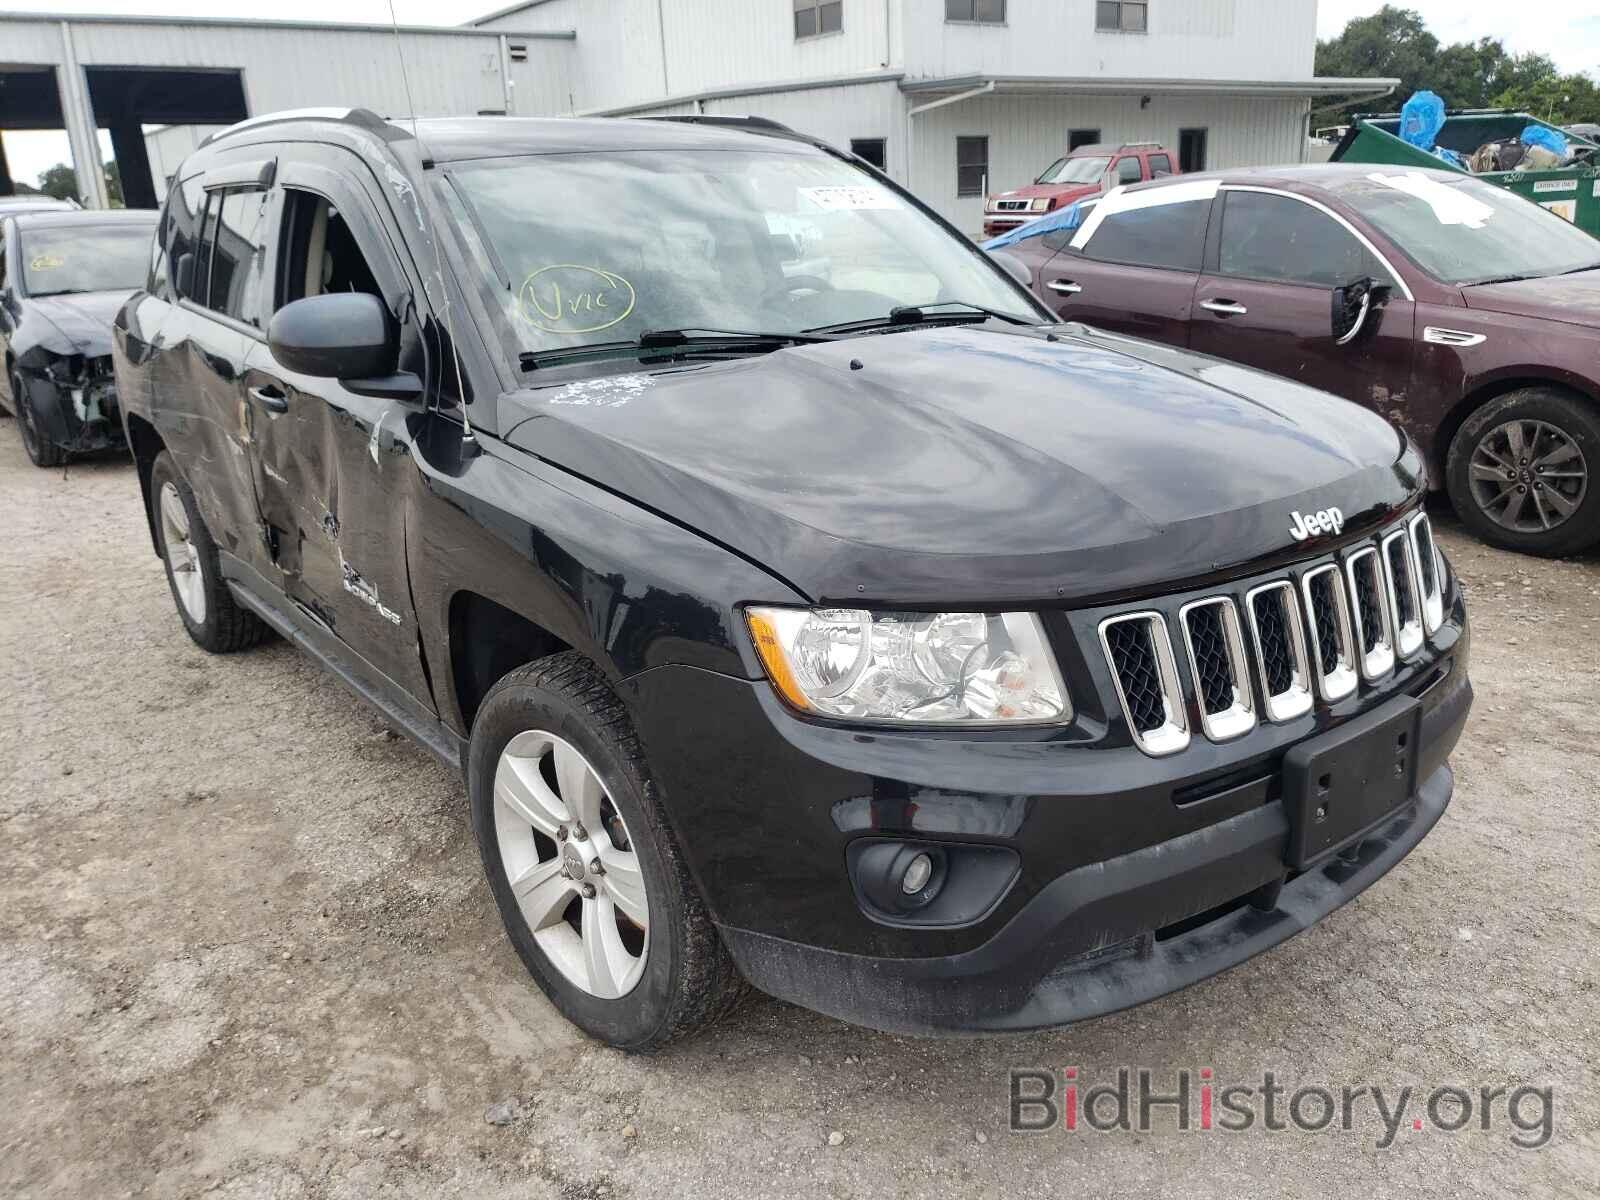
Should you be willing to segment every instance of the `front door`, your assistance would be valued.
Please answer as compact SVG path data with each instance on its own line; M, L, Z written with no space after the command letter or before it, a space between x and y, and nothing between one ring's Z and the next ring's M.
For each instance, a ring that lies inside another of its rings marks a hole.
M422 665L407 576L405 472L414 471L403 430L417 406L355 393L336 380L303 375L279 363L263 341L248 360L244 383L252 413L255 490L271 541L278 586L365 665L431 707L431 694ZM383 298L391 313L409 314L410 291L383 212L364 183L365 166L356 157L334 147L286 148L277 179L271 312L298 299L339 291L366 291ZM403 326L402 341L414 335L413 322Z
M1239 362L1357 401L1392 419L1398 406L1404 404L1411 371L1415 306L1386 266L1342 223L1322 209L1290 194L1222 189L1220 228L1208 251L1208 268L1195 291L1191 346L1195 350ZM1365 275L1386 288L1360 332L1345 345L1338 345L1332 331L1332 289Z

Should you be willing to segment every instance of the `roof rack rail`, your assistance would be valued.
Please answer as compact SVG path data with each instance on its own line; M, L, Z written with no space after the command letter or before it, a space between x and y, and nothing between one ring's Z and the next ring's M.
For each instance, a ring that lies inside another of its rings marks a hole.
M309 107L300 109L283 110L245 119L207 136L200 144L201 148L240 131L275 123L294 121L326 121L351 124L374 130L387 129L391 123L366 108Z
M803 137L790 127L768 118L753 115L707 114L645 115L635 119L746 128L754 132L767 131Z

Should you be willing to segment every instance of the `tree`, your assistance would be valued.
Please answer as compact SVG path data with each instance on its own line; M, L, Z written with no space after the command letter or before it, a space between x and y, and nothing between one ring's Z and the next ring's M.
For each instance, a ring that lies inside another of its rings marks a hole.
M1427 30L1418 12L1386 4L1373 15L1352 19L1338 37L1317 43L1314 72L1319 76L1352 78L1359 77L1397 77L1401 81L1396 93L1403 98L1425 85L1437 58L1439 43ZM1342 98L1329 98L1329 106L1342 102Z
M109 206L113 208L121 208L125 206L120 177L120 169L115 160L108 160L103 165L104 174L108 198Z
M59 200L73 199L77 197L77 185L75 172L70 166L58 163L38 175L40 192Z
M1524 111L1557 125L1585 122L1600 123L1600 88L1592 78L1581 74L1561 76L1552 73L1548 76L1524 83L1514 84L1495 96L1493 105Z

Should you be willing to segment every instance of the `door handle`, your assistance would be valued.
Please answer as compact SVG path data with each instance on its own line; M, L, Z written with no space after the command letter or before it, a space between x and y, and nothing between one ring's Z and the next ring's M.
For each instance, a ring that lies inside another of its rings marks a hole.
M288 404L287 397L275 387L270 386L253 386L248 389L248 395L269 412L282 413L288 411Z
M1075 295L1083 291L1082 286L1069 279L1050 280L1046 285L1048 289L1062 295Z
M1225 299L1209 300L1201 302L1201 307L1211 312L1222 315L1248 315L1248 309L1244 306Z

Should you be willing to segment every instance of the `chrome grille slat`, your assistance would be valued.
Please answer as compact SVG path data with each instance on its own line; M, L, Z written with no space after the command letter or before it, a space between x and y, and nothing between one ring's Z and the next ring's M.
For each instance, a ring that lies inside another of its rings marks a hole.
M1351 554L1346 560L1351 612L1362 677L1370 681L1380 678L1392 669L1395 661L1393 626L1385 573L1376 549L1367 546Z
M1244 735L1256 726L1253 689L1250 685L1244 644L1237 612L1231 598L1213 597L1190 603L1180 610L1180 619L1199 706L1202 731L1210 740L1220 742Z
M1246 605L1262 686L1264 715L1269 721L1284 722L1302 715L1312 707L1308 653L1296 594L1292 584L1284 579L1258 587L1247 594Z
M1319 692L1325 701L1334 702L1348 695L1357 687L1355 644L1348 602L1341 573L1336 564L1329 563L1304 572L1301 577L1309 636L1307 640L1313 654L1314 670Z
M1429 521L1425 513L1418 513L1409 523L1407 529L1415 567L1418 593L1421 603L1421 612L1424 632L1430 635L1438 630L1443 623L1443 603L1440 567Z
M1385 536L1381 543L1381 555L1385 569L1395 633L1395 647L1397 655L1402 658L1410 657L1422 646L1424 639L1421 617L1421 602L1417 587L1411 538L1407 530L1401 529Z
M1188 722L1166 620L1158 612L1138 612L1108 618L1099 625L1101 642L1123 712L1136 745L1147 754L1158 756L1179 752L1189 744Z

